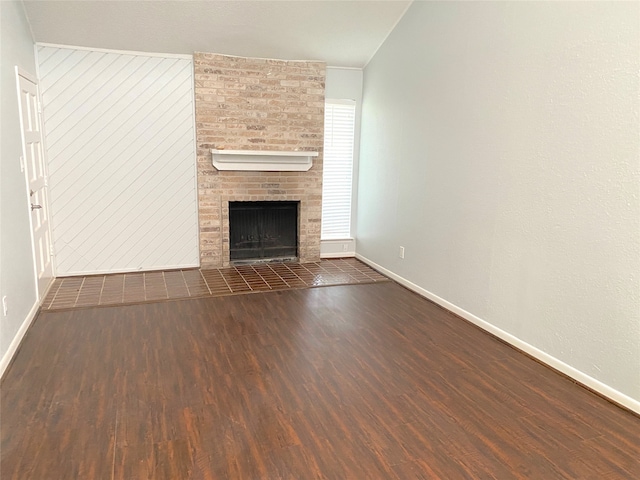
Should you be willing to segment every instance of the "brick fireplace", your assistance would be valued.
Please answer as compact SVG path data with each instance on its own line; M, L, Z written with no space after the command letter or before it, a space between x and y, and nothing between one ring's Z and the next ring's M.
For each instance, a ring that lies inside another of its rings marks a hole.
M325 64L321 62L257 59L196 52L194 56L200 247L201 265L215 267L229 265L229 202L264 201L299 201L298 249L300 262L315 261L320 259L320 235L322 183L322 158L324 123ZM211 149L228 150L244 150L318 152L309 171L220 171L212 165Z

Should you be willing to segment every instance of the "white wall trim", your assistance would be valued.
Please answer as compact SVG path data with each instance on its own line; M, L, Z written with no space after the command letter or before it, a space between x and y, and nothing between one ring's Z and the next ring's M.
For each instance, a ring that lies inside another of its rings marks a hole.
M0 378L2 378L16 353L25 335L35 318L40 306L40 302L36 301L29 312L12 341L4 355L0 361Z
M50 252L52 267L52 272L53 276L47 290L47 292L56 276L57 270L57 261L53 231L53 225L52 214L50 206L51 204L50 189L48 180L49 176L49 164L48 149L46 135L44 113L44 103L42 97L42 93L39 81L40 77L40 63L38 60L38 49L36 44L33 45L35 61L36 59L35 71L36 73L34 82L37 86L37 90L40 113L39 117L40 121L41 142L42 148L42 154L45 166L47 182L47 215L48 229L50 241ZM36 271L36 285L38 282L37 268L35 266L35 245L33 246L34 254L34 268ZM38 298L44 299L44 295ZM37 287L35 292L39 293ZM27 192L30 190L27 187ZM30 200L28 204L30 207Z
M320 250L320 258L342 258L355 257L356 253L355 251L356 243L355 238L347 238L343 239L321 239Z
M30 235L33 270L33 280L37 299L43 299L45 295L41 295L40 289L38 283L38 264L36 256L36 247L33 218L30 208L31 204L29 182L29 171L26 166L27 158L27 143L25 135L23 116L25 107L22 106L20 76L36 86L39 107L42 107L39 84L35 76L16 65L15 68L16 91L18 102L21 144L20 168L24 179L26 204L25 207L28 213ZM40 139L45 162L47 162L44 140L44 123L40 114ZM47 213L47 221L51 227L51 218L49 206L45 204L45 210ZM55 264L55 258L50 260Z
M170 58L193 59L193 55L185 54L176 54L153 52L148 52L134 51L87 47L52 43L40 42L36 42L36 47L43 47L60 48L87 51L128 55L133 55L155 57Z
M23 339L36 316L44 300L54 284L54 278L49 283L40 299L37 299L21 325L4 355L0 361L0 380L4 375L6 370L17 351Z
M584 386L597 392L614 402L640 414L640 402L620 392L556 358L482 319L436 295L404 278L379 265L360 254L356 253L357 258L377 270L409 289L426 298L479 327L552 368L572 378Z
M348 258L352 258L356 256L356 252L329 252L327 253L321 253L320 258L323 259L327 259Z
M22 68L16 65L15 68L16 75L21 76L25 78L31 82L37 85L38 85L38 82L36 77Z
M42 148L42 152L45 168L45 179L49 178L48 167L48 151L46 141L46 133L44 127L43 104L39 80L39 62L37 62L38 54L37 48L34 44L34 57L36 60L36 72L35 76L16 65L15 67L18 96L21 96L19 81L18 77L22 77L36 85L38 106L40 111L39 120L40 141ZM52 222L52 217L50 207L50 199L48 189L49 188L48 181L45 181L47 192L47 203L45 211L47 218L49 238L51 239L49 256L51 257L53 280L56 274L56 259L53 239ZM32 252L34 268L34 279L36 287L36 296L42 300L47 292L41 295L40 289L38 283L38 275L36 257L36 251L32 216L29 213L29 222L31 233ZM25 190L27 194L27 200L26 207L29 212L30 204L29 186L28 173L25 165L21 165L21 169L25 179ZM22 119L20 117L20 124L22 143L22 158L26 158ZM51 286L51 281L48 288Z
M351 67L337 66L333 66L327 65L326 67L327 69L340 70L356 70L361 71L364 69L361 67Z

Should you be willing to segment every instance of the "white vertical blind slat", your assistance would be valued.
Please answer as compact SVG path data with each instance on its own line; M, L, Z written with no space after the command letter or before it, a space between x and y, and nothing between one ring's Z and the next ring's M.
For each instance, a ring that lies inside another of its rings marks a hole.
M350 237L353 160L355 113L355 103L327 100L325 107L325 129L323 173L322 227L321 232L322 239L341 239Z

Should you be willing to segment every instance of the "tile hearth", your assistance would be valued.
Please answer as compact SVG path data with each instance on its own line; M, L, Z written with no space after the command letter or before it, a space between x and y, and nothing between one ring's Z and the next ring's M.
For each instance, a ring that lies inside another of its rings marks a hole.
M306 263L269 263L210 269L190 269L87 276L81 277L64 277L56 279L42 306L42 310L57 310L73 308L130 304L174 299L231 295L264 291L389 281L388 278L353 257L342 259L324 259L318 262Z

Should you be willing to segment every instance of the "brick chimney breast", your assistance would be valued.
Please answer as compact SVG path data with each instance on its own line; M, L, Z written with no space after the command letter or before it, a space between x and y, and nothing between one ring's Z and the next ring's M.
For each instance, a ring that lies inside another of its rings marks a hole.
M194 56L198 194L199 204L200 258L202 267L216 267L229 265L229 201L299 201L299 259L304 262L319 260L322 186L322 168L324 133L324 110L326 66L323 62L258 59L197 52ZM243 150L302 151L318 152L309 171L302 172L218 171L212 164L211 149Z

